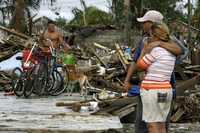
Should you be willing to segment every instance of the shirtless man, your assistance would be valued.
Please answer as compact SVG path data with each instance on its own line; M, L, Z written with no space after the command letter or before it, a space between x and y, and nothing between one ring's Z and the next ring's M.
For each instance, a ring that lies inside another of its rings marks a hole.
M70 48L69 47L69 46L65 44L64 46L63 43L64 43L63 38L61 34L55 30L55 26L53 22L51 20L49 23L48 21L48 26L46 31L43 33L42 38L43 50L47 50L49 49L49 45L50 47L52 42L53 47L58 51L59 49L60 51L60 46L63 45L64 47L65 50ZM51 43L50 41L47 40L51 40Z

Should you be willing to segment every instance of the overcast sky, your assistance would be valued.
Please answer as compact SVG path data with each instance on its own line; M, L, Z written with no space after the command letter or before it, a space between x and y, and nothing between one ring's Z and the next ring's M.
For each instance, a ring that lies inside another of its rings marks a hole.
M61 17L63 17L69 20L73 18L73 16L72 12L71 12L74 7L79 7L77 8L82 9L81 5L80 0L57 0L57 1L52 7L48 1L50 0L43 0L41 4L41 7L39 11L40 12L36 11L34 12L38 12L38 16L37 17L43 16L47 16L52 19L54 19L60 16ZM109 10L109 4L108 0L85 0L87 6L91 6L91 5L95 6L100 9L108 12ZM55 11L59 13L60 14L59 16L55 14Z
M73 16L72 12L71 12L74 7L79 7L77 8L82 9L81 5L80 0L57 0L57 2L52 6L50 5L49 0L43 0L41 4L41 7L39 11L34 11L38 13L38 14L37 18L42 16L46 16L54 20L56 18L60 16L66 18L68 20L72 19L73 17ZM107 12L109 11L109 2L107 2L112 0L85 0L87 6L91 6L92 5L97 7L98 8ZM182 0L184 1L183 3L181 2L177 4L177 8L185 13L187 13L187 9L184 9L184 7L180 5L186 4L188 0ZM195 3L196 0L191 0L192 3ZM54 13L57 12L60 14L59 16Z

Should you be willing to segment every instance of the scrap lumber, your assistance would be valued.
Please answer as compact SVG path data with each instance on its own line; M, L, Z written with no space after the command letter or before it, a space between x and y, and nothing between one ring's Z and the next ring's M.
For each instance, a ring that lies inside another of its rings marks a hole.
M138 97L137 96L135 97L127 97L119 98L113 101L108 101L108 103L112 106L118 106L120 108L125 105L130 104L132 104L137 105Z
M184 72L184 68L182 68L182 67L178 65L179 66L176 66L175 70L178 72L182 79L183 80L187 80L188 78L188 77Z
M171 121L174 122L178 122L183 115L184 115L185 111L184 109L180 108L179 108L177 112L171 117Z
M116 51L117 49L117 54L125 70L127 69L127 65L130 63L128 61L125 57L125 56L122 51L120 46L118 45L120 44L115 43Z
M10 91L11 87L11 86L12 80L11 82L11 77L8 73L1 71L0 72L0 85L2 90L5 91Z
M86 66L88 67L83 66L77 67L77 71L80 72L86 73L94 70L98 70L99 66L97 65L94 65L90 66Z
M7 50L9 51L4 51L0 53L0 59L4 58L11 55L12 53L13 55L13 51Z
M106 51L109 52L112 50L98 43L93 42L95 43L92 44L96 47Z
M184 81L184 82L177 85L176 88L176 92L177 96L183 96L185 91L188 90L189 90L193 89L196 84L200 83L200 74L188 80Z
M8 28L1 26L0 25L0 30L1 30L5 31L9 33L17 36L24 39L29 39L30 37L22 33L20 33L14 30L12 30Z
M198 29L190 25L189 27L193 30L199 32L200 32L200 29ZM183 25L188 27L188 24L180 20L178 21L180 24L184 24Z
M199 107L200 101L200 94L198 89L200 88L198 86L196 92L194 91L190 92L190 94L180 97L179 96L177 100L176 101L176 107L173 112L175 112L172 116L171 118L172 122L182 122L180 121L188 122L192 122L199 121L200 119L200 105Z
M114 115L116 115L120 117L118 118L122 118L131 113L135 111L135 104L133 103L134 104L130 104L113 112L111 113Z
M92 48L88 50L98 59L101 64L107 68L108 68L108 65L102 60L98 54L96 54L95 50Z
M200 72L200 65L193 65L191 66L185 67L186 70L190 70L196 72Z
M17 36L11 35L9 36L8 37L8 38L3 39L4 43L6 43L10 45L23 48L28 46L31 42L31 39L25 40L27 39L23 39Z
M200 65L194 65L190 66L184 68L186 69L191 69L200 68Z
M126 107L124 106L131 104L131 106L128 106L125 108L137 105L137 97L115 97L115 98L104 100L98 102L98 106L100 107L100 111L98 112L105 112L106 109L108 113L109 112L116 111L116 109L120 109L122 110L120 111L124 110L120 108L122 107ZM88 100L90 101L83 101L70 103L62 102L58 102L57 101L56 106L60 107L64 106L71 107L69 106L74 107L89 106L89 102L93 100ZM114 107L115 109L113 109Z
M126 74L125 70L122 69L122 70L112 72L112 73L105 77L107 78L104 79L108 79L106 80L111 79L115 77L121 76Z
M113 115L119 116L119 118L122 118L126 116L135 111L135 106L136 106L138 101L138 97L123 97L125 98L121 98L114 100L108 104L104 104L106 105L97 112L93 113L94 115L107 114L107 113Z
M112 82L102 78L97 77L93 77L92 79L94 82L98 82L99 83L103 86L107 88L107 90L121 92L125 89L122 88L124 87L115 83L117 82Z

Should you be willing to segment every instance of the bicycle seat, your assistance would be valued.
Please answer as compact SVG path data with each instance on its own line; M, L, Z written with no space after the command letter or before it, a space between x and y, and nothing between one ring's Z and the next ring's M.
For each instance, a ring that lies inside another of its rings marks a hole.
M22 56L18 56L17 55L16 60L22 60L24 58Z

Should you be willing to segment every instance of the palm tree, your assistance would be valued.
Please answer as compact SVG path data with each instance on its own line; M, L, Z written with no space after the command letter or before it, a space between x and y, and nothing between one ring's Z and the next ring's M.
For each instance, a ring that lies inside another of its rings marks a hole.
M5 23L6 16L12 16L12 18L10 22L10 26L11 24L13 29L14 28L16 31L23 32L24 30L23 26L25 22L25 18L28 18L29 21L31 17L31 9L39 9L40 5L40 2L44 0L0 0L0 13L2 14L3 18L3 23ZM53 3L57 0L49 0L52 6L53 4ZM30 22L29 24L31 24ZM8 14L10 15L7 15Z
M0 13L2 17L2 22L1 23L5 25L5 24L6 19L10 19L9 18L14 11L14 9L12 5L13 5L13 2L9 0L0 0Z

